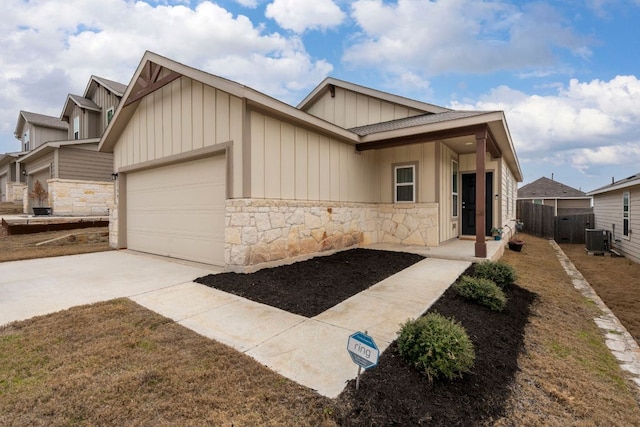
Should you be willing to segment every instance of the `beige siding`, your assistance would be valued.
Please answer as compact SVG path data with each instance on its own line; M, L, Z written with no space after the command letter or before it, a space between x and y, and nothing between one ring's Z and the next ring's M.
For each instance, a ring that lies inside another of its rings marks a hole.
M202 148L232 141L233 181L231 197L240 197L242 193L242 147L243 107L242 100L217 89L195 82L185 76L176 80L142 99L134 114L121 136L114 150L114 164L117 169L147 161L156 160Z
M384 149L377 152L377 186L376 202L381 203L393 203L393 194L394 190L393 185L393 170L395 164L418 162L417 179L417 203L430 203L437 202L437 191L436 143L425 143Z
M374 178L375 152L357 153L354 147L316 133L265 115L259 112L251 111L251 197L293 200L311 200L357 202L370 202L374 200L375 188Z
M57 177L61 179L87 180L94 181L109 181L112 179L111 175L113 172L113 155L110 153L105 153L88 150L62 147L59 151L58 158L58 172Z
M307 112L329 122L345 128L349 128L366 125L423 114L424 112L377 98L355 92L338 87L335 87L335 97L331 97L331 95L328 91L307 108Z
M96 137L100 137L106 129L107 125L107 113L109 109L113 107L115 111L120 101L119 97L102 86L99 85L95 91L89 98L101 108L101 113L95 113L96 115L95 127Z
M619 249L629 258L636 262L640 262L640 186L630 188L593 196L594 200L595 228L608 230L613 232L615 226L615 239L614 246ZM630 195L630 210L629 221L630 237L623 237L623 194L626 190Z
M47 178L56 178L56 172L54 168L54 153L52 152L34 160L30 160L28 164L23 164L22 167L30 176L32 173L32 171L37 171L43 168L48 167L51 171L51 175Z
M460 202L460 184L461 186L460 176L458 176L458 214L455 218L453 215L453 161L458 159L458 155L445 145L440 143L439 153L440 171L439 186L438 190L440 194L439 200L440 232L440 242L446 241L459 236Z
M558 208L591 208L591 201L587 199L558 199Z
M29 125L30 133L30 150L32 150L45 143L45 142L66 140L66 131L62 130L48 128L37 126Z

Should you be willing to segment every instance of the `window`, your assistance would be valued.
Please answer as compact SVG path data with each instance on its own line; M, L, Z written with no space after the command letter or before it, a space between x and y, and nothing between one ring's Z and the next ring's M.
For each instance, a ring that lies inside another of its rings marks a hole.
M108 125L113 117L114 113L114 107L112 107L107 110L106 119L106 124Z
M79 138L80 124L80 120L79 116L75 116L73 122L73 134L74 140L78 140Z
M630 203L630 192L624 192L623 195L623 236L629 237L630 233L629 225Z
M458 162L452 159L452 213L452 217L458 217Z
M29 151L30 145L30 141L29 130L28 130L24 133L23 140L23 151Z
M396 166L394 169L394 202L415 202L415 165L409 165L405 166Z

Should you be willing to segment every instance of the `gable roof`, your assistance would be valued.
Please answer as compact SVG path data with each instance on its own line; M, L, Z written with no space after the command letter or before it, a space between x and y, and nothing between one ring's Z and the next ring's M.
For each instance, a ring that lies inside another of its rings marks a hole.
M112 119L108 125L100 141L100 151L112 152L119 138L144 97L175 80L184 76L242 99L249 108L266 113L354 146L359 150L375 149L383 146L412 144L418 142L441 141L445 139L460 153L472 153L476 149L467 142L479 131L487 131L492 154L502 156L518 182L522 182L522 173L503 111L457 111L416 101L333 79L325 79L326 84L338 83L377 96L384 96L388 100L425 111L424 115L408 119L396 120L380 126L345 129L246 86L172 60L147 50L143 56ZM329 90L325 85L323 90Z
M595 195L627 188L634 186L640 185L640 172L631 176L614 182L610 184L591 191L586 194L590 195Z
M111 80L101 77L92 75L88 83L84 93L84 97L87 97L93 93L97 87L97 83L98 84L104 87L119 97L123 96L127 88L127 85Z
M518 199L535 199L558 198L589 198L585 192L576 189L551 179L544 177L542 177L537 180L530 183L518 189Z
M393 94L359 85L349 82L330 77L327 77L298 104L297 109L306 110L315 100L329 91L332 90L332 86L340 87L351 91L360 93L394 103L406 106L414 109L423 111L426 113L439 113L453 110L450 109Z
M14 136L19 139L21 138L21 133L25 123L27 122L38 126L62 130L68 130L68 124L59 119L61 118L20 110L16 127L14 131Z
M487 113L483 111L455 111L451 110L443 113L431 113L383 122L374 124L351 128L349 130L361 136L373 134L386 131L402 129L423 125L442 122L481 115Z

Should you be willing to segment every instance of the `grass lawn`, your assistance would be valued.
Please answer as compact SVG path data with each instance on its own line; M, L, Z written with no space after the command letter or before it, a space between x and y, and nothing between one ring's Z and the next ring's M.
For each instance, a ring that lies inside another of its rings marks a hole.
M217 342L207 339L129 301L121 299L73 309L0 327L0 425L24 426L51 425L228 425L240 426L267 425L336 425L335 410L348 402L328 399L282 377L249 358ZM506 251L503 259L515 267L518 274L518 285L538 295L525 331L525 351L518 360L519 370L512 385L504 416L492 421L491 425L600 426L622 426L639 425L640 413L636 392L620 370L592 319L597 316L597 309L575 290L546 240L523 235L527 244L521 253Z

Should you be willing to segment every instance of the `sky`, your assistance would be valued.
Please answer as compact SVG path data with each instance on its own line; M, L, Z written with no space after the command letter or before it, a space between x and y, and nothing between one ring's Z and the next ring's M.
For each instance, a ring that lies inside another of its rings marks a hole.
M126 0L1 0L0 36L0 153L20 151L19 141L13 136L20 109L59 117L68 93L82 95L92 74L128 84L146 49L175 60L243 84L295 106L327 76L453 109L504 111L524 176L521 186L544 176L586 192L640 172L640 0L554 0L526 1L504 0L226 0L214 1Z

